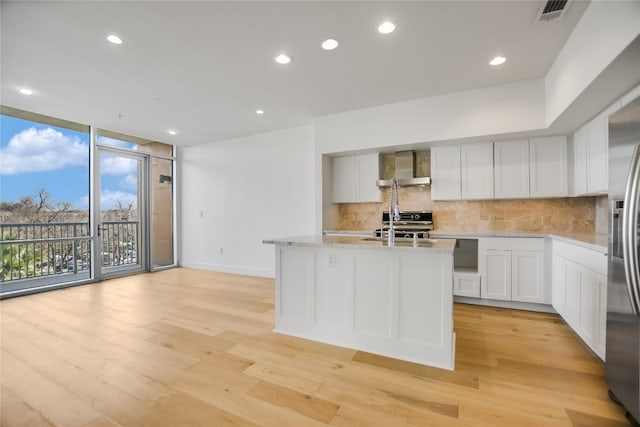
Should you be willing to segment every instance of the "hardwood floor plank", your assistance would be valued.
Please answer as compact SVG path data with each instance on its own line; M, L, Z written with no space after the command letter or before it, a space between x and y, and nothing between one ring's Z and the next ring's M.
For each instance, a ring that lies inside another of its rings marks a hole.
M572 427L626 427L630 425L627 421L614 420L587 413L567 409L566 411L572 423Z
M456 331L456 371L446 371L284 335L273 333L274 280L183 268L151 273L113 279L99 283L0 301L0 392L1 424L13 427L23 425L102 427L161 426L313 426L548 427L620 427L627 424L623 410L608 399L603 366L557 315L460 304L454 304L454 327Z
M154 406L168 413L171 413L183 420L187 425L195 427L200 426L205 427L212 426L223 427L230 426L257 427L258 425L246 419L237 416L211 405L183 393L178 393L171 396L159 400Z
M339 408L339 404L322 399L316 398L310 395L301 393L266 381L260 381L248 391L248 395L264 401L274 405L292 409L297 412L307 417L323 422L327 423L331 421Z
M40 413L18 396L8 387L2 386L0 389L0 426L5 427L53 427L54 425L46 419Z
M365 363L384 368L408 373L417 376L477 389L479 388L479 380L477 376L464 373L457 371L451 371L440 369L403 361L373 354L364 352L359 352L354 356L353 360L361 363Z
M3 385L11 390L30 407L41 414L42 418L55 425L72 427L81 426L101 416L100 413L65 389L47 378L3 349L0 353L0 359L2 360L1 375ZM51 396L56 396L55 401Z

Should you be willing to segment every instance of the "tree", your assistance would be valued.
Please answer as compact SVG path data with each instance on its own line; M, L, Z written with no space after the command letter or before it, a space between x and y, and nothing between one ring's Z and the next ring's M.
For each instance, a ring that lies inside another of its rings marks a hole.
M71 211L71 204L68 202L52 202L51 195L46 189L42 188L35 195L23 197L9 207L9 210L12 214L13 223L47 223L68 221Z

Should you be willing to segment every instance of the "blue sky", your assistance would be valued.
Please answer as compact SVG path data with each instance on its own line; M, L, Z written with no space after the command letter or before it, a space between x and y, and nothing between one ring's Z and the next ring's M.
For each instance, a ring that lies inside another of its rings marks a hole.
M67 201L71 203L74 208L88 209L89 181L89 134L80 132L0 115L0 200L6 202L14 202L25 196L34 196L42 187L51 194L51 202ZM102 190L101 201L103 210L114 207L118 201L125 204L136 199L137 177L135 161L126 158L103 155L101 171L102 175ZM105 139L106 143L133 148L135 144Z

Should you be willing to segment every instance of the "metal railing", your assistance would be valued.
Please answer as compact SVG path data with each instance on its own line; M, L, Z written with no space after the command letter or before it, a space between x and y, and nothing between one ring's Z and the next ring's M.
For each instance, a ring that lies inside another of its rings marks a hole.
M88 221L87 222L43 223L0 224L0 253L2 263L0 267L0 283L25 279L35 279L67 274L89 273L91 266L91 235ZM137 221L111 221L102 223L99 236L102 240L102 255L98 261L105 267L112 267L137 263L138 255L139 230Z
M103 267L109 267L138 264L138 243L140 239L138 225L138 221L104 221L99 228L99 233L102 240L102 254L101 261Z

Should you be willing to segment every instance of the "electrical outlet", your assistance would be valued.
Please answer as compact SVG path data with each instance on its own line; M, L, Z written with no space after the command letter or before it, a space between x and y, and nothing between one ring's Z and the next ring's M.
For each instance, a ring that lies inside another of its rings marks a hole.
M224 248L220 247L219 250L219 254L223 254L224 252Z
M328 257L328 263L329 267L335 267L335 256L334 254L330 254Z
M199 213L199 216L202 218L204 215L204 211L201 210Z

